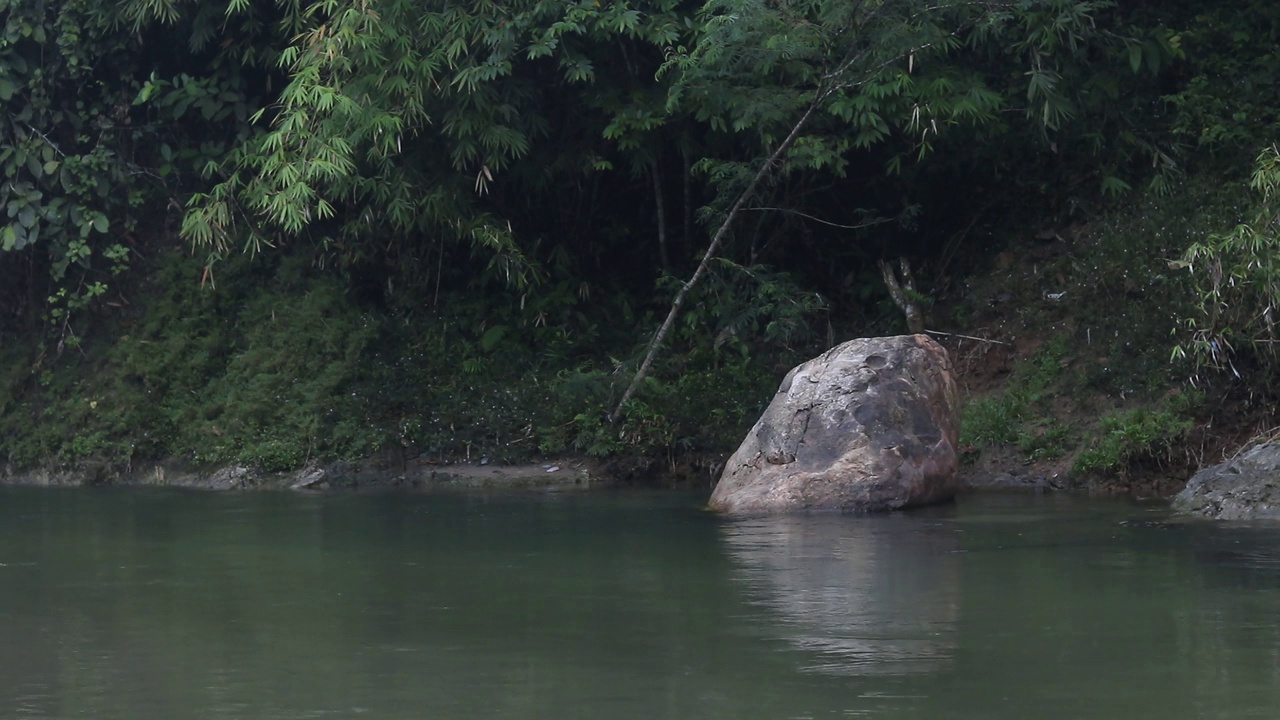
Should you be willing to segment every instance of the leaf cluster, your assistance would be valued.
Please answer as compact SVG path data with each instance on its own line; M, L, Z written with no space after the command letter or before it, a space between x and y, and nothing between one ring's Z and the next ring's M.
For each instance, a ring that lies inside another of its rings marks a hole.
M1189 271L1194 282L1197 314L1181 319L1182 340L1174 350L1174 357L1191 357L1198 369L1229 370L1239 377L1235 356L1239 352L1246 353L1269 369L1276 363L1277 324L1280 305L1280 201L1280 148L1271 145L1259 154L1250 185L1256 196L1253 217L1227 231L1212 234L1205 240L1192 243L1173 265Z

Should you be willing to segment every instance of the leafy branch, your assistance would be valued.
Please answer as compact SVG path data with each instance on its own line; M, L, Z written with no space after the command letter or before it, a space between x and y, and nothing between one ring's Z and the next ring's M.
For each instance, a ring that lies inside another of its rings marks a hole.
M814 119L839 94L871 84L894 67L906 62L908 75L927 54L956 48L965 20L950 13L988 4L945 1L919 7L909 4L904 15L880 20L889 12L887 3L806 3L811 15L801 18L763 3L707 3L708 31L694 50L671 60L663 70L677 69L683 75L673 88L669 105L678 106L690 87L721 87L721 93L705 92L695 113L715 126L728 127L723 118L728 111L739 111L732 127L739 132L749 127L741 117L754 118L759 124L755 129L767 143L778 117L758 108L745 108L723 76L749 58L754 72L772 72L785 67L797 84L782 91L791 93L790 103L805 95L809 97L781 140L777 142L733 200L690 278L680 285L663 322L648 345L644 357L608 419L615 424L649 372L692 289L700 281L745 205L774 173L785 166L788 155ZM828 158L812 157L809 166L828 164ZM941 13L940 23L924 22ZM705 82L706 75L717 78L717 84Z

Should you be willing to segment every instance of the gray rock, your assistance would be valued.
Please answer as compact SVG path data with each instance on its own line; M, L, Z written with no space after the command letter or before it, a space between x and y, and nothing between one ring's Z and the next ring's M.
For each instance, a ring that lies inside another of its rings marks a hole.
M290 489L296 490L307 489L322 487L327 487L326 483L328 474L325 469L312 466L309 466L298 472L296 480L290 485Z
M241 466L228 466L216 470L210 474L199 478L193 485L207 489L222 490L245 489L258 483L257 475L252 468Z
M1258 445L1227 462L1203 469L1196 473L1174 500L1174 507L1180 511L1222 520L1250 520L1257 519L1280 520L1280 441Z
M726 467L710 500L710 508L730 513L751 514L812 510L883 511L951 500L959 489L957 443L960 420L959 397L947 351L924 335L851 340L793 369L782 381L779 391Z

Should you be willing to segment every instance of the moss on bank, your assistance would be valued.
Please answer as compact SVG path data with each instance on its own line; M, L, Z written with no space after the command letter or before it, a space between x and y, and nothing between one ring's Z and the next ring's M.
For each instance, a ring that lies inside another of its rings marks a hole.
M434 462L483 457L514 463L544 454L639 454L662 457L722 452L738 441L773 390L777 357L695 350L674 358L631 406L625 421L610 427L602 417L628 373L608 352L629 351L630 337L590 330L578 335L522 320L509 311L510 297L480 293L440 299L441 311L425 310L408 297L396 305L360 301L341 276L289 257L240 258L219 272L216 287L201 287L201 264L175 252L155 261L133 293L129 311L100 314L75 349L57 346L40 334L4 346L0 379L0 425L8 464L19 469L91 461L126 466L144 460L177 457L199 466L246 465L270 472L300 467L307 462L360 458L394 446Z

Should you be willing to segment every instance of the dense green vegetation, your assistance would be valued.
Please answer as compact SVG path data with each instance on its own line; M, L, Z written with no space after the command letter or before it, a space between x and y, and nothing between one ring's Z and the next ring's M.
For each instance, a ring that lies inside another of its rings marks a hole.
M0 2L0 207L0 423L8 462L20 467L90 460L121 465L164 456L281 469L398 446L437 459L568 453L684 458L725 452L758 413L785 367L840 339L905 330L876 262L909 260L931 329L971 334L997 294L1015 298L1017 321L1046 340L1004 392L972 405L966 443L1015 446L1034 459L1066 457L1098 435L1126 438L1120 447L1076 460L1078 471L1113 470L1177 439L1221 402L1163 406L1166 391L1192 378L1207 396L1272 393L1276 156L1280 10L1258 0L1112 3L1106 0L690 2L263 0L193 3L171 0ZM1055 396L1122 397L1113 420L1080 428L1050 412ZM1051 228L1069 236L1070 250L1039 262L1031 236ZM1027 276L986 272L1003 251L1032 264Z

